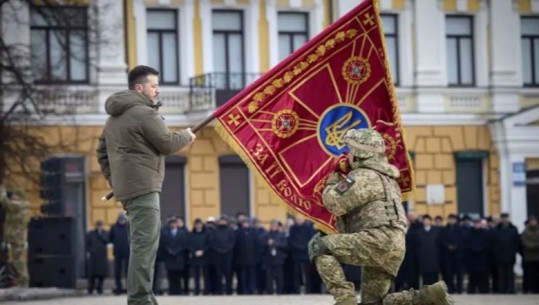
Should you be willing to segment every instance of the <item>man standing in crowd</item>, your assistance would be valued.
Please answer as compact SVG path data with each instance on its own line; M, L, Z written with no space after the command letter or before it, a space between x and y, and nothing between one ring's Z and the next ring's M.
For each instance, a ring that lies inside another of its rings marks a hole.
M470 229L466 236L462 246L463 248L463 255L468 273L469 277L467 291L470 295L478 292L482 294L488 293L488 260L485 259L488 253L488 233L482 223L482 218L474 219L474 227Z
M498 270L496 261L495 244L494 246L495 241L496 229L500 222L499 216L495 215L487 218L488 224L488 231L487 229L488 234L487 239L488 237L488 253L487 257L488 263L488 271L491 282L491 293L499 293L498 284Z
M326 235L316 234L309 243L309 257L314 260L326 287L333 296L337 305L357 305L356 295L353 283L347 281L340 263L344 262L362 266L362 291L361 300L363 304L406 305L419 304L448 305L452 303L445 290L445 286L443 282L421 288L418 292L414 290L388 294L392 282L404 258L405 246L405 234L407 223L401 200L401 191L396 180L399 176L399 169L388 163L385 153L386 149L384 139L381 134L372 129L352 129L347 132L343 141L350 148L349 161L351 171L344 179L338 170L329 175L323 193L323 205L337 218L338 234Z
M109 243L109 233L103 229L103 221L99 220L95 222L96 228L87 234L86 243L86 250L88 254L88 278L89 282L88 289L88 293L91 295L96 287L98 295L103 293L103 285L104 279L108 274L107 244ZM97 287L95 286L97 281Z
M112 188L116 199L122 203L130 220L130 237L131 241L128 276L128 305L141 305L158 304L152 291L152 282L155 260L159 242L160 222L160 214L159 195L161 191L165 170L164 156L175 153L195 140L195 135L188 129L178 132L171 132L166 126L162 117L158 112L161 103L156 100L159 94L158 70L145 66L138 66L129 72L128 79L129 90L116 93L109 97L104 106L109 117L99 140L97 157L102 173Z
M293 284L293 293L298 294L300 293L301 282L304 282L306 293L310 293L311 284L310 281L310 264L307 250L308 242L315 233L313 227L306 222L304 216L298 215L295 219L295 224L290 227L290 231L288 239L288 245L293 265L294 265Z
M522 232L521 236L524 266L523 265L525 279L528 292L533 293L539 293L539 228L537 220L535 216L530 216L527 222L525 230Z
M232 295L232 273L234 248L236 240L234 231L230 228L228 218L222 215L217 224L216 228L210 231L209 242L209 246L212 252L211 259L215 269L215 289L214 294L221 295L225 293L228 295ZM225 287L223 290L223 276L225 281Z
M252 227L256 234L258 242L257 245L256 268L256 289L259 294L263 294L266 288L266 282L265 284L266 278L265 270L263 267L263 250L264 244L260 242L262 238L266 231L263 225L259 219L255 217L252 220Z
M515 294L515 282L514 271L513 271L516 260L516 255L519 249L520 237L517 228L509 221L509 214L503 213L501 216L501 221L496 229L494 237L494 244L496 257L496 261L498 268L498 284L499 292L503 294Z
M442 229L440 238L441 240L442 248L441 255L443 266L442 265L443 278L447 285L449 293L462 293L462 289L463 279L461 259L462 259L462 251L461 247L462 239L462 235L457 224L459 218L454 214L450 214L448 217L448 224Z
M169 219L167 229L162 231L162 235L160 241L161 252L167 273L169 288L169 295L178 295L182 294L182 281L183 275L186 269L185 252L188 252L189 237L188 233L179 228L179 223L177 218L173 217ZM183 290L185 292L185 286Z
M209 244L208 237L208 231L201 219L197 218L194 222L193 228L190 237L190 242L191 264L194 277L194 294L198 296L201 292L201 278L202 276L204 287L203 295L209 295L209 288L208 259L208 248Z
M112 225L109 235L109 240L113 245L114 265L114 269L115 283L116 287L114 291L115 294L120 294L126 292L123 288L122 281L122 275L127 272L129 257L128 223L125 215L122 211L118 217L116 223Z
M259 255L258 250L258 237L256 232L251 227L249 220L246 218L241 220L236 231L235 257L234 259L239 270L239 276L241 280L238 281L238 293L249 295L254 293L256 288L256 260Z
M440 244L439 227L432 227L432 219L428 214L423 217L423 228L419 231L418 238L420 267L420 271L422 279L422 285L431 285L438 281L440 269Z
M404 258L395 281L395 290L398 291L410 288L418 290L420 286L419 281L419 255L418 251L419 247L418 242L418 236L419 232L422 228L422 224L415 211L412 210L407 213L407 217L409 225L406 235L406 249Z
M266 293L272 295L275 290L277 294L283 294L284 276L284 265L286 253L286 238L283 232L280 231L279 222L275 220L271 222L269 232L265 232L261 237L262 253L262 260L266 276Z

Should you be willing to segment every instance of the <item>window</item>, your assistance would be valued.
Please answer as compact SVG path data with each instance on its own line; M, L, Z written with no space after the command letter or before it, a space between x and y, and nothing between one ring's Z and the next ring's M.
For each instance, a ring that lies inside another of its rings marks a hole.
M473 21L471 16L446 16L446 30L448 82L450 86L473 86L475 81L474 79L473 34Z
M185 217L185 204L186 206L185 197L185 166L187 162L187 158L182 156L175 155L171 156L166 156L165 161L165 175L162 186L162 190L160 196L160 210L163 223L171 216Z
M398 57L398 34L397 19L397 15L393 14L382 14L381 17L383 25L387 52L388 54L390 68L393 81L396 86L399 82Z
M220 190L221 214L230 216L235 215L240 211L250 216L250 210L249 206L250 201L249 194L249 170L243 161L236 155L225 155L219 157L220 173Z
M279 48L279 60L282 60L306 43L308 39L308 13L286 12L280 12L278 15L278 26Z
M539 86L539 17L522 17L521 22L521 32L522 54L523 74L524 86Z
M31 19L30 24L31 46L30 46L33 77L36 83L87 83L89 79L88 66L88 38L87 15L87 8L77 6L50 8L35 6L31 8Z
M216 87L229 89L236 88L243 88L245 80L244 70L244 44L243 21L243 12L230 10L215 10L213 13L213 58L214 70L217 74L217 79Z
M172 84L176 84L180 83L179 74L178 33L178 12L175 10L162 10L152 9L147 11L147 28L148 64L153 67L159 70L161 74L161 82L163 85Z

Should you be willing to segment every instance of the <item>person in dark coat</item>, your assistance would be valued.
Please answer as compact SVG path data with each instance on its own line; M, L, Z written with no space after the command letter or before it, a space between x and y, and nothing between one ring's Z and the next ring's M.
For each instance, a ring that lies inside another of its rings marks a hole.
M467 292L471 294L478 292L482 294L488 293L489 290L488 285L488 260L485 259L489 252L487 224L485 220L479 219L474 220L474 227L470 229L464 240L462 245L465 264L469 277Z
M189 295L190 270L190 256L188 243L187 243L183 252L184 256L184 261L185 267L183 271L182 272L181 277L183 281L183 285L182 290L185 295ZM177 218L178 224L178 228L181 232L183 235L187 236L187 240L189 238L190 234L190 233L187 227L183 218L179 217Z
M160 240L162 248L162 256L167 272L169 287L169 295L178 295L182 294L182 282L183 274L186 270L185 251L188 251L189 235L185 231L180 229L178 221L175 217L168 221L168 228L162 232L162 235Z
M239 225L238 229L236 231L235 256L234 258L238 267L241 281L237 284L241 286L241 293L244 294L249 295L254 293L256 288L256 259L258 255L258 237L256 231L252 229L249 219L243 219Z
M313 227L306 222L303 216L299 215L295 219L295 224L290 228L290 232L288 240L288 245L294 268L293 293L298 294L300 293L300 287L302 282L305 284L305 293L311 293L310 288L311 288L310 277L310 263L307 249L308 243L315 233Z
M409 227L405 237L406 245L405 256L395 280L395 291L399 291L412 288L418 290L419 288L419 253L418 236L419 232L422 228L422 224L413 210L411 210L407 215Z
M521 238L523 254L523 266L525 286L527 288L527 292L532 293L539 293L539 228L537 220L534 216L530 216L527 221L525 230L521 233Z
M432 226L432 218L428 215L423 216L423 228L418 233L418 237L420 269L422 280L422 286L433 284L438 281L440 269L440 239L439 228Z
M96 223L96 228L87 234L86 243L86 248L88 255L88 277L89 281L88 292L91 295L96 287L97 289L97 294L103 294L103 282L108 273L107 245L109 242L109 233L104 230L103 223L100 219ZM97 281L97 287L95 286Z
M462 293L462 287L463 279L461 259L462 250L461 245L463 236L457 224L458 218L455 214L450 214L448 217L448 224L442 229L440 238L442 247L441 254L443 279L447 285L449 293Z
M129 258L129 230L128 225L127 218L123 212L119 214L117 221L111 228L109 235L109 240L113 245L114 264L115 288L114 293L117 294L125 293L126 291L122 286L122 275L127 273L128 264Z
M216 227L210 232L209 241L209 246L212 252L212 263L215 269L215 274L216 280L215 285L215 294L221 295L225 293L231 296L232 292L232 273L233 255L236 239L234 230L229 225L228 219L226 216L222 216L219 220ZM225 289L223 289L223 276L225 280Z
M190 236L190 250L191 264L194 276L194 294L199 295L201 291L201 287L200 283L202 277L204 285L204 289L203 294L208 296L209 292L208 255L209 238L207 230L201 220L197 218L194 222L193 229Z
M258 218L252 218L252 227L256 234L257 238L257 244L256 267L256 289L258 294L263 294L266 288L266 282L265 284L266 278L265 270L263 267L263 262L262 258L263 254L263 246L260 242L261 238L266 232L266 231L261 222Z
M510 222L508 213L501 214L501 221L496 229L494 237L495 238L494 243L496 257L496 261L498 268L498 283L499 293L506 294L511 294L515 293L515 286L514 267L516 260L516 255L518 251L520 242L520 237L517 228Z
M283 294L284 276L284 266L286 254L287 241L284 233L280 229L279 222L275 220L271 222L269 231L260 236L260 243L262 251L262 261L266 276L266 286L265 290L267 294L272 294L275 292L278 294Z
M491 284L490 287L490 291L493 293L499 293L498 284L498 270L496 261L495 244L495 239L496 229L499 224L500 220L499 221L499 216L492 216L488 218L488 227L487 229L489 244L487 257L489 268L489 276Z

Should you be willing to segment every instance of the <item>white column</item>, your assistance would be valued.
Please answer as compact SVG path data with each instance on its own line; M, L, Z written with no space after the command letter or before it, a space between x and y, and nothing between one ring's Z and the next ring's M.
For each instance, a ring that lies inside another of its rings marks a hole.
M94 29L97 33L96 38L97 74L98 96L99 105L98 110L101 113L105 113L104 104L107 98L115 92L127 89L127 66L125 58L124 33L124 17L123 1L117 1L97 0L95 3L97 10L97 16L93 17L98 21Z
M445 16L441 6L440 1L424 0L416 0L414 4L415 32L415 85L419 88L416 99L418 112L431 113L444 113L444 98L439 88L445 86L447 82L446 71L445 30ZM433 86L436 89L428 89Z
M203 73L214 72L213 63L213 49L212 36L213 38L212 29L212 9L211 4L209 0L196 0L200 2L200 16L202 28L203 44L203 57L204 69Z
M489 83L489 57L484 55L488 53L488 9L485 1L480 1L480 11L475 15L474 24L474 46L475 78L477 87L488 87Z
M416 0L414 9L415 15L415 24L416 60L416 84L419 86L430 87L434 86L438 87L446 85L445 64L446 60L445 43L445 15L440 5L440 1L424 0Z
M125 53L124 38L123 1L114 1L98 0L96 3L98 11L97 21L98 41L98 85L115 85L124 86L127 82Z
M146 13L146 6L143 0L134 0L134 13L136 33L137 57L137 63L140 65L148 65L147 42L147 36Z
M279 63L279 58L278 35L278 17L276 5L276 0L266 0L266 17L268 21L269 39L269 49L270 69Z
M260 69L259 62L259 39L258 34L259 28L258 24L260 13L260 5L259 0L252 0L249 6L245 10L245 15L244 20L245 28L245 49L243 50L246 58L245 63L246 64L245 69L245 73L258 73Z
M2 5L1 18L2 23L0 27L4 43L10 48L15 48L15 46L19 46L18 51L12 50L14 55L23 55L30 51L30 11L26 1L14 0L16 1L10 1ZM28 67L31 65L30 56L21 56L22 61L16 63L22 67ZM3 76L3 81L8 82L12 81L19 82L15 80L12 80L6 72Z
M313 37L319 33L323 30L324 18L324 6L322 0L315 0L314 3L314 7L311 11L310 16L311 14L311 21L309 27L311 32L309 37Z
M494 86L505 87L511 86L518 87L522 86L521 65L520 19L517 11L515 1L503 0L505 1L489 1L490 10L491 48L491 67L492 83Z
M334 0L333 4L335 20L341 17L347 13L359 4L359 1L343 0Z
M404 10L399 15L398 35L399 41L398 40L399 47L398 54L399 58L400 86L405 87L410 87L414 85L414 61L413 50L414 52L412 27L414 22L413 17L413 8L410 1L406 1Z
M194 13L193 0L190 0L185 2L184 6L180 10L180 37L179 41L180 51L180 56L181 78L182 84L189 84L189 78L195 76L194 51L194 47L193 43L186 43L189 42L193 42L193 17Z

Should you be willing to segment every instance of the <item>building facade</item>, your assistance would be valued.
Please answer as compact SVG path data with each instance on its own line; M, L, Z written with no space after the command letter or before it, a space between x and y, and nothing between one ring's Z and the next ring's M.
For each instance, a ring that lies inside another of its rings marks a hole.
M529 214L539 212L539 0L380 0L387 49L402 115L407 141L415 168L417 191L407 205L419 213L446 216L450 213L489 215L508 212L520 229ZM67 143L69 148L57 152L80 155L86 159L86 199L84 203L88 228L98 219L113 224L122 205L113 201L103 202L99 199L110 190L101 174L94 153L106 116L103 104L109 94L127 88L126 70L140 64L152 66L160 70L162 111L168 125L175 129L192 126L206 118L217 107L360 2L349 0L135 0L115 1L97 0L92 1L72 1L80 21L75 27L61 28L41 23L22 2L16 9L3 11L2 28L8 40L32 46L33 77L45 86L55 86L62 89L43 97L44 107L69 109L69 115L47 118L31 131L44 136L51 143ZM195 143L177 155L167 158L167 174L162 195L162 216L181 215L190 223L195 219L241 211L260 218L266 223L275 218L285 220L286 209L273 200L270 192L219 137L210 124L200 132ZM57 52L53 33L70 33L74 31L87 31L86 40L72 39L68 55ZM41 203L38 187L27 182L25 177L13 173L10 177L12 184L26 186L36 215ZM15 23L9 21L14 15L29 22ZM60 68L50 66L53 61L65 62ZM99 42L92 37L99 32Z

